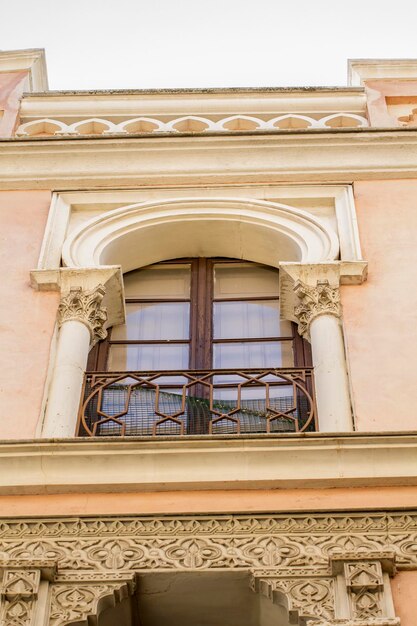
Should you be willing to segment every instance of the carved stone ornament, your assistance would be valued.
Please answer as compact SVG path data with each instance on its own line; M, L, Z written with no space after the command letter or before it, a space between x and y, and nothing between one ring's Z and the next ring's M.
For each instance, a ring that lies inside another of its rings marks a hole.
M133 591L135 575L161 571L166 574L180 571L197 572L213 569L217 571L244 571L252 576L251 588L284 607L292 624L303 626L396 626L400 623L393 612L389 579L395 573L394 560L399 568L417 569L417 510L409 513L352 514L275 516L262 515L186 516L95 518L17 519L0 521L0 570L3 574L0 597L1 624L5 626L35 626L30 622L37 600L39 577L50 585L49 626L65 626L74 623L87 625L104 608L111 606ZM58 573L48 576L42 562L56 562Z
M76 622L78 624L85 623L86 625L91 623L88 616L98 616L101 610L117 604L124 598L133 593L135 585L132 575L127 582L119 582L121 581L103 583L99 581L92 583L74 582L71 584L63 584L58 583L52 586L51 595L49 617L49 626L62 626Z
M318 579L309 575L301 576L271 575L264 577L259 573L254 573L251 584L251 588L269 599L276 604L286 607L290 622L296 624L335 624L335 582L332 578L323 576Z
M294 291L300 300L300 304L296 306L294 312L298 322L298 331L300 335L309 338L309 331L311 323L315 318L321 315L333 315L337 317L341 316L340 292L338 287L330 287L328 280L317 281L316 287L307 285L301 281L297 281L294 286Z
M2 581L0 593L0 624L3 626L30 626L33 624L41 574L40 569L31 569L32 563L26 568L20 563L16 568L11 565L3 570L2 575Z
M59 326L68 321L78 321L86 325L90 332L91 336L91 343L94 344L107 336L107 331L103 328L107 318L106 308L102 305L102 301L105 294L105 289L103 285L99 285L90 291L86 291L79 287L74 287L65 295L61 299L58 309L58 322Z

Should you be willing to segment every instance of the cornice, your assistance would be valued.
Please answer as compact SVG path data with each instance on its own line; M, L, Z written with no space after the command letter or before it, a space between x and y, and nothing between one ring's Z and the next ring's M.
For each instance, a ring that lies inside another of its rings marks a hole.
M320 94L325 93L347 93L360 94L365 92L364 87L360 86L312 86L278 87L267 87L252 87L196 88L168 88L146 89L132 89L64 90L50 90L47 92L25 93L23 97L45 97L50 98L62 96L71 96L80 97L95 95L101 96L138 95L191 94L212 95L222 94L231 95L235 94L240 95L247 93L252 94L266 94L270 93L274 94L301 93L313 94L316 92Z
M140 490L145 491L216 489L315 488L416 485L417 433L407 434L361 435L353 433L345 435L301 435L234 438L230 437L207 437L140 439L120 439L116 438L18 441L0 443L0 494L9 495L86 492L91 493Z
M399 129L392 130L367 129L361 131L333 132L285 132L199 136L145 136L52 139L42 140L8 140L0 142L0 188L9 189L63 188L67 189L146 186L198 184L226 184L241 183L243 176L246 184L258 184L286 182L329 182L349 183L353 180L366 180L384 178L408 178L417 176L417 130Z
M332 114L358 114L362 117L366 116L366 97L364 89L342 89L338 90L309 88L292 89L157 90L134 91L48 92L44 94L25 95L21 100L20 113L20 124L45 118L72 122L101 118L120 122L144 118L161 118L163 122L174 121L188 115L212 119L213 123L237 115L260 116L260 128L263 121L274 119L284 114L298 114L311 115L318 120ZM210 123L205 132L211 130ZM194 125L193 132L199 127Z
M221 133L217 131L178 131L174 134L170 131L153 134L143 132L131 133L127 136L123 133L108 133L99 135L95 134L63 135L34 136L24 135L9 137L0 137L0 145L14 143L24 144L56 142L60 143L76 141L107 141L152 140L175 140L187 138L197 140L209 138L220 139L229 138L243 139L261 137L297 137L301 136L307 139L311 136L318 135L325 135L327 139L332 138L336 139L338 135L355 135L359 134L372 135L377 134L383 136L390 134L405 134L409 133L412 135L417 133L417 127L393 126L381 127L359 126L357 127L336 127L331 129L319 127L305 129L289 128L242 130L223 130Z

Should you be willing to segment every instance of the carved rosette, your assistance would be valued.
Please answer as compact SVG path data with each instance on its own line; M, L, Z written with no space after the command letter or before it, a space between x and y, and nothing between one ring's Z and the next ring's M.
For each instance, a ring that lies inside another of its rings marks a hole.
M105 289L103 285L99 285L95 288L88 291L78 287L71 288L69 292L62 297L58 309L58 323L60 327L67 321L78 321L86 325L90 332L92 346L98 341L104 339L107 335L104 325L107 319L107 313L106 308L101 304L105 294Z
M311 322L317 317L323 315L331 315L341 318L340 292L338 287L331 287L328 280L317 281L316 287L307 285L301 281L297 281L294 286L294 291L300 300L300 304L296 306L294 312L298 322L298 331L300 335L309 338L309 333Z

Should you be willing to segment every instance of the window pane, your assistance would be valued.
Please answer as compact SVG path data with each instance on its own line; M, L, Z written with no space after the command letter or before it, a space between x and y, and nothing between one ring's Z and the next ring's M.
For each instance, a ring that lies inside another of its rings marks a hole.
M213 354L214 368L232 369L233 368L255 368L272 367L276 368L283 367L291 367L294 365L292 345L292 341L284 341L280 342L249 342L218 344L213 344Z
M222 264L220 263L215 265L214 272L214 298L218 299L227 298L238 298L266 296L278 296L279 290L278 276L279 276L278 270L252 264Z
M146 269L133 271L124 275L125 294L127 298L148 299L165 298L170 299L189 298L190 294L190 281L191 271L189 265L176 265L167 265L153 266Z
M113 327L111 338L113 340L144 340L189 339L189 303L128 303L126 306L126 324Z
M279 317L279 301L238 301L236 302L215 302L213 313L213 335L215 339L226 338L230 339L237 338L242 338L284 336L292 336L292 330L290 321L281 321Z
M189 350L188 345L175 345L154 344L150 345L115 345L111 346L109 352L108 371L126 371L181 370L188 368L189 356Z

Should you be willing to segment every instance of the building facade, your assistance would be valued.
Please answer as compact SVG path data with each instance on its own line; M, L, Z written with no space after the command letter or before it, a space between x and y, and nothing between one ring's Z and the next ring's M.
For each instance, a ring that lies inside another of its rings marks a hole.
M416 60L350 60L348 87L78 92L49 92L43 50L0 52L0 219L3 304L0 308L1 367L0 402L0 625L5 626L159 626L163 624L251 626L415 626L417 622L417 409L414 403L417 372L417 294L414 284L417 262L417 66Z

